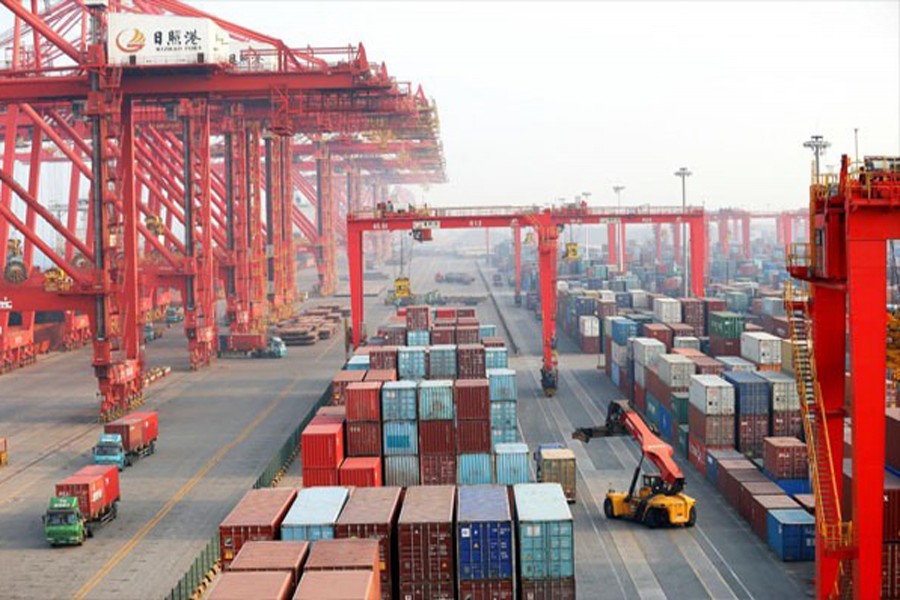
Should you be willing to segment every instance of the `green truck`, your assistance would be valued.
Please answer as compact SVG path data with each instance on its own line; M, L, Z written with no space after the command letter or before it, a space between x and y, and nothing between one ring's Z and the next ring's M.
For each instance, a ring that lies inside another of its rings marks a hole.
M87 538L92 537L94 528L116 518L120 497L118 468L113 465L91 465L82 469L65 480L56 485L56 495L50 499L47 511L43 517L44 536L52 546L67 545L81 545Z

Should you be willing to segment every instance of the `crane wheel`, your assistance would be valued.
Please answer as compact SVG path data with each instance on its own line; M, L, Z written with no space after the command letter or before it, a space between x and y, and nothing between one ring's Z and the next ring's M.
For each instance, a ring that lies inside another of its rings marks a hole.
M616 517L614 513L612 501L607 497L604 502L603 507L604 513L607 519L615 519Z
M660 525L660 517L658 511L652 508L646 511L644 519L644 523L651 529L657 529Z
M690 508L688 521L686 523L686 527L692 527L696 524L697 514L695 506Z

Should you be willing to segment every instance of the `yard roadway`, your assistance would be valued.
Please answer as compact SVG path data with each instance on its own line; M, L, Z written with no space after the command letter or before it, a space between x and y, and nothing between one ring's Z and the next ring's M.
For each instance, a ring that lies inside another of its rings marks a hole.
M53 356L34 366L0 377L0 435L10 438L10 465L0 471L0 598L70 598L74 596L117 599L161 598L170 591L216 531L219 522L250 487L341 366L344 352L343 334L309 347L290 347L284 360L219 360L210 368L193 373L187 371L187 351L181 326L168 330L163 338L148 345L148 361L154 365L173 365L175 372L151 386L144 409L160 411L160 438L157 453L122 472L119 518L100 529L83 547L49 548L42 536L41 516L57 482L88 463L90 450L102 428L97 423L96 383L91 371L89 349Z

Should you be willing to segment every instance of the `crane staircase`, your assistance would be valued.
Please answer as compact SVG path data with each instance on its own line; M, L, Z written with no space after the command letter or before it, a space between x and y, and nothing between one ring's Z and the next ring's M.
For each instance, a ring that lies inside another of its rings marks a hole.
M840 559L838 576L830 598L852 598L850 557L852 546L852 523L843 520L837 490L836 477L826 422L826 414L817 376L810 316L808 295L789 281L785 285L784 303L790 327L794 373L797 383L816 507L816 525L826 554Z

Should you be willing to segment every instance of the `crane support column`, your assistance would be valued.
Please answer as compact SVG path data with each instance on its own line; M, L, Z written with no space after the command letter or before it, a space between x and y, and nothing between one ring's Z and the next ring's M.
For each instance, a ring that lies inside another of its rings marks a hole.
M680 267L684 264L682 253L682 229L683 225L680 223L672 223L672 230L673 247L675 264Z
M617 254L618 260L618 270L623 273L625 272L627 260L626 249L626 223L618 223L619 233L619 250Z
M617 223L607 223L608 241L608 264L614 268L618 268L617 247Z
M742 232L741 235L743 257L746 261L752 259L750 239L750 218L749 214L745 214L741 219Z
M542 386L547 397L554 395L558 384L555 346L556 342L556 288L558 252L558 230L554 224L541 224L538 232L539 246L538 250L540 267L540 285L542 320L543 361L542 372Z
M522 301L521 296L521 226L517 223L512 226L513 232L514 260L515 292L514 301L516 306L520 306Z
M706 235L707 229L702 219L700 220L695 219L691 221L689 225L690 247L690 276L691 290L695 297L703 297L705 294L705 288L708 244Z
M718 237L719 251L722 257L726 259L730 256L730 239L729 220L726 218L718 218L718 229L717 233Z
M347 238L348 267L351 304L352 346L357 349L362 340L362 327L364 316L364 305L363 254L362 250L363 238L363 229L353 226L348 223Z
M662 264L662 245L661 236L662 228L660 224L654 223L652 227L653 236L655 240L655 261L656 265Z

